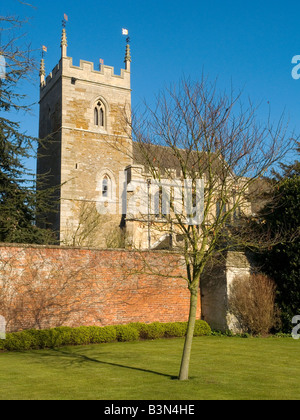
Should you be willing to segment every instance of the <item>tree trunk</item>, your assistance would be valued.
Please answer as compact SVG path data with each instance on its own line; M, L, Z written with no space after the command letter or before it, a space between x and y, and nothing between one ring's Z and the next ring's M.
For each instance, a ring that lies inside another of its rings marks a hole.
M199 288L197 283L197 287L190 290L191 294L190 297L190 310L188 323L187 330L184 347L181 364L179 376L179 380L189 380L189 370L191 351L196 319L198 302L198 296Z

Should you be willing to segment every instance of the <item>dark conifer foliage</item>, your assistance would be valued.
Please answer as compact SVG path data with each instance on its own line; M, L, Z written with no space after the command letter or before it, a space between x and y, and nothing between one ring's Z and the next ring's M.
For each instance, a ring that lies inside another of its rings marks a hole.
M0 101L0 242L29 243L45 244L53 242L53 236L48 229L41 229L36 226L36 218L40 212L45 212L49 195L46 191L37 194L35 186L35 176L25 166L29 158L34 157L38 140L22 133L22 129L18 121L18 113L28 113L31 107L25 103L26 99L20 92L20 83L28 77L36 68L32 52L29 46L24 46L22 37L24 21L12 16L4 17L0 17L1 37L0 54L1 58Z

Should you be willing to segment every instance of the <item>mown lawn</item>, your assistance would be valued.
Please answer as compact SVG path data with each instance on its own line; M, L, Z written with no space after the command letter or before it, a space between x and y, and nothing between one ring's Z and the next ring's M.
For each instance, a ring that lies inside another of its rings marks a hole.
M287 338L239 338L210 336L195 338L192 356L189 382L181 382L175 379L178 374L183 343L183 339L166 339L128 343L118 343L79 347L67 347L55 350L30 351L21 353L0 353L0 374L1 400L51 400L154 400L251 399L300 399L300 341Z

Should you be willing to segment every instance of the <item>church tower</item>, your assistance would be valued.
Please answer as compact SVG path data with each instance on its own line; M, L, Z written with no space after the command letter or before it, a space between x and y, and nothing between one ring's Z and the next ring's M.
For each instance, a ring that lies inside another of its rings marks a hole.
M45 74L45 64L42 58L40 70L40 102L39 137L42 141L38 153L37 172L40 188L58 186L57 191L53 196L53 211L46 215L50 228L56 231L60 244L80 246L109 246L109 241L122 225L122 214L119 210L119 191L122 187L119 183L120 175L132 162L132 146L129 122L131 110L130 65L131 64L130 45L126 44L125 61L125 68L121 70L120 75L115 75L113 67L101 64L100 69L95 71L93 63L81 60L79 66L74 66L71 58L67 56L67 40L66 29L63 28L61 43L61 59L47 78Z

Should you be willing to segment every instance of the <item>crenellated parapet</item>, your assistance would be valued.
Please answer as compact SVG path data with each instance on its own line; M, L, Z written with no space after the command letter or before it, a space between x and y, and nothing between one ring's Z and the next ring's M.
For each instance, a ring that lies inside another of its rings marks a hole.
M40 99L42 99L48 92L48 91L52 89L55 84L59 81L62 75L62 69L61 60L60 63L55 66L52 71L47 76L46 78L45 74L45 70L44 68L44 73L42 75L40 74L41 79L40 88Z
M120 75L115 74L114 67L109 66L101 64L100 70L95 70L94 63L89 61L81 60L79 66L73 65L73 60L69 57L63 59L63 70L62 77L72 77L79 80L85 80L99 84L99 83L107 85L126 88L130 88L130 74L126 69L121 69Z

